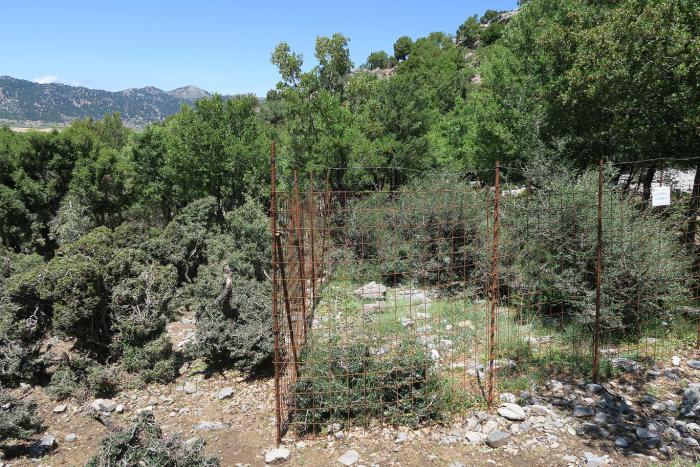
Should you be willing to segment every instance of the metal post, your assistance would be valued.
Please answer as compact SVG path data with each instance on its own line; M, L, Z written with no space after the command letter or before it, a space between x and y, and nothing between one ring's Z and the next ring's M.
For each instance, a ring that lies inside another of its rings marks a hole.
M275 141L273 140L271 146L270 162L271 180L270 205L271 232L273 240L271 265L272 267L272 313L274 344L274 363L275 385L276 415L276 436L277 444L281 444L282 434L281 406L280 379L280 366L281 362L279 345L278 296L278 287L277 268L275 256L276 250L277 224L276 175L275 152Z
M602 219L603 188L604 172L604 163L602 159L599 162L597 209L597 242L596 265L596 285L595 308L595 318L592 353L593 351L592 375L593 381L597 382L599 378L599 350L600 328L601 289L602 259L603 238Z
M295 373L297 377L299 373L298 360L298 355L294 329L293 325L291 304L289 297L289 293L287 285L287 279L283 252L279 233L276 233L275 240L277 247L278 265L280 272L286 311L286 317L288 326L290 343L292 350L293 363L295 368Z
M316 200L314 192L314 182L313 175L310 175L309 204L310 228L311 263L312 294L311 307L312 313L317 303L316 288L316 266L315 243L315 224Z
M303 245L304 240L302 227L303 217L303 212L299 198L297 175L295 171L294 178L294 197L295 201L294 206L296 220L295 224L297 248L299 271L299 279L301 283L302 324L303 337L302 342L305 342L307 331L307 312L306 285L305 271L306 263Z
M495 176L495 188L493 208L493 234L492 265L490 291L490 298L491 302L490 309L489 338L488 359L489 369L487 381L487 403L489 407L492 406L494 397L495 358L496 346L495 347L497 316L500 295L499 266L499 240L500 218L499 214L500 196L500 164L496 161Z

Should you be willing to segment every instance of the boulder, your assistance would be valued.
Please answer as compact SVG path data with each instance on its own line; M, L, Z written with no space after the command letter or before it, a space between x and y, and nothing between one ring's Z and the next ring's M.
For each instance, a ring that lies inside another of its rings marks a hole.
M486 444L490 447L494 449L501 447L508 444L510 435L501 431L497 430L490 433L486 439Z
M91 403L91 407L95 410L101 412L105 412L107 413L112 412L117 408L117 403L110 399L96 399Z
M526 419L526 415L523 409L519 405L511 403L503 403L497 410L498 414L507 419L513 421L522 421Z
M379 299L383 298L387 290L387 287L374 281L372 281L355 290L354 293L357 296L362 299Z
M337 460L337 462L347 467L354 465L359 459L359 454L354 450L348 450L341 456Z
M265 453L265 460L266 464L272 464L285 462L289 459L291 454L289 449L283 447L275 448Z
M700 383L691 383L684 392L680 408L681 415L690 418L695 418L700 416Z

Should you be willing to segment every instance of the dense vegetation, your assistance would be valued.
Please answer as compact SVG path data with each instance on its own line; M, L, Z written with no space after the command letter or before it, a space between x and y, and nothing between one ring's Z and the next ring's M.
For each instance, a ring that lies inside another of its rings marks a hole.
M0 386L11 387L24 381L48 383L55 398L114 393L126 380L133 384L172 380L182 359L203 358L211 369L227 366L255 372L270 366L272 338L268 300L269 230L265 207L269 191L269 146L278 139L280 184L283 189L296 172L303 184L310 174L328 177L332 188L393 190L420 205L414 210L449 217L461 214L445 201L407 196L437 182L423 179L426 172L451 173L445 184L470 180L481 186L490 183L496 159L502 162L512 182L522 182L527 172L513 167L564 166L569 178L556 181L529 180L541 191L591 183L587 170L601 157L617 168L608 177L613 183L623 174L649 191L655 172L663 167L697 167L700 136L700 4L692 0L530 0L515 15L488 11L481 17L455 18L456 32L433 32L422 38L399 37L390 51L374 51L357 70L349 57L349 39L341 34L317 38L313 66L304 68L304 59L283 42L271 54L282 81L261 101L252 96L206 98L137 133L125 127L118 115L74 122L62 131L18 133L0 127ZM634 313L664 319L686 293L681 271L688 266L684 251L666 235L672 227L658 217L637 218L638 202L622 198L613 208L632 234L616 258L640 260L658 275L643 278L627 270L613 271L610 294L624 294L649 279L659 286L647 289L646 309L610 309L609 323L633 323ZM561 218L544 219L541 243L522 245L539 264L514 262L505 271L524 285L535 268L562 260L555 255L567 228L591 228L592 219L570 197ZM590 277L571 289L572 271L584 268L592 246L589 239L565 252L571 268L544 278L547 297L520 292L532 300L566 302L572 316L585 324L590 304ZM198 319L197 339L182 353L175 352L165 332L166 324L188 310ZM424 232L435 241L414 257L391 251L400 264L387 264L381 274L407 271L446 248L446 232ZM54 335L71 343L71 350L56 362L38 352L43 340ZM25 436L34 424L29 407L21 407L17 431L7 436ZM377 245L390 246L382 231L362 232L360 223L349 225L349 235L375 237ZM401 228L414 222L406 211L383 221ZM479 240L477 222L461 233L466 245ZM471 272L475 283L483 279L486 264L476 257ZM695 190L683 219L695 219L699 201ZM695 222L688 222L685 244L695 245ZM645 241L651 234L664 247L652 252Z

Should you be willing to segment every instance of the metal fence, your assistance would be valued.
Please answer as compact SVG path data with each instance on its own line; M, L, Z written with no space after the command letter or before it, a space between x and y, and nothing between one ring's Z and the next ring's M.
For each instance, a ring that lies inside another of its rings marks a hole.
M619 371L642 372L700 336L696 307L695 219L690 190L675 185L670 192L670 206L656 208L622 178L606 182L606 169L602 162L597 173L579 181L536 189L527 181L514 187L498 166L483 177L489 184L460 180L379 191L344 191L315 186L313 179L293 182L290 189L278 193L272 157L273 311L278 440L290 428L299 433L318 432L333 424L373 423L418 424L496 400L500 391L528 388L536 376L570 374L598 380Z

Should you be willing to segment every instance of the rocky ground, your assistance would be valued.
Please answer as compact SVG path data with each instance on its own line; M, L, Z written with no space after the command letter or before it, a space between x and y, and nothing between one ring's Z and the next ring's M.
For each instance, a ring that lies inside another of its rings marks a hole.
M551 380L520 394L500 393L500 403L491 411L476 411L454 419L451 424L412 430L406 427L377 426L364 429L338 425L330 425L323 435L302 439L289 434L281 446L275 446L274 379L270 378L249 380L235 372L207 375L196 365L182 367L177 382L123 391L112 399L54 402L42 387L23 386L13 391L14 395L35 400L47 429L27 455L0 460L0 467L32 465L83 465L99 450L101 438L109 431L106 426L127 427L138 412L152 412L166 435L178 434L187 442L202 438L209 454L219 457L223 466L276 464L297 465L413 466L436 465L648 465L663 464L692 465L700 459L700 354L680 354L648 371L628 361L621 376L600 385L584 381ZM185 318L168 328L175 346L179 348L192 338L195 323Z

